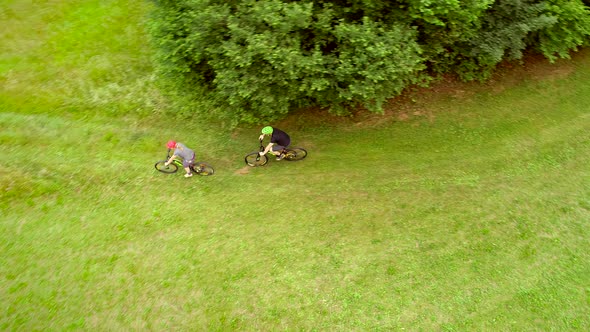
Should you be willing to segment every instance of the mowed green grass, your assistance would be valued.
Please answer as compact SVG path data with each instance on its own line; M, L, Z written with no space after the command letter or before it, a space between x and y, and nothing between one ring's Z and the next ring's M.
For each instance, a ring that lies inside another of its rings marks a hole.
M3 1L0 19L6 23L1 31L0 94L0 330L359 330L590 330L590 55L587 50L555 65L538 64L515 82L510 72L485 86L452 86L447 93L416 93L415 103L390 110L387 116L337 119L326 116L297 115L276 124L292 135L294 144L308 148L309 158L297 163L271 161L267 167L245 169L242 156L257 148L258 128L242 127L231 133L219 132L214 124L164 115L165 102L155 89L144 23L149 4L118 1ZM152 165L166 154L163 145L172 136L196 149L199 157L215 166L217 172L212 178L157 174Z

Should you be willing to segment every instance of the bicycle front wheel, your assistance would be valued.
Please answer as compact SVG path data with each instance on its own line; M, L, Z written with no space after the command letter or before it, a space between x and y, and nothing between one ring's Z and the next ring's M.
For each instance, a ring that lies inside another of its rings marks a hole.
M197 162L191 167L192 171L198 175L205 176L209 176L214 174L214 170L212 166L204 162Z
M247 165L253 167L266 165L268 161L268 157L266 155L260 156L258 152L253 152L248 154L247 154L245 158L245 161Z
M172 163L171 163L167 166L165 165L166 161L158 161L154 166L158 171L169 174L174 173L178 171L178 167L176 164Z
M294 148L289 148L285 153L284 159L290 161L296 161L304 159L307 155L307 151L305 149L298 147L292 147Z

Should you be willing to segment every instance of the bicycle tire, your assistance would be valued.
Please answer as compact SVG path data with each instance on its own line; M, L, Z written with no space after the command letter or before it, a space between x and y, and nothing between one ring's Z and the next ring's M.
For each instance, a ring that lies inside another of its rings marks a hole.
M191 166L191 170L198 175L203 176L210 176L214 174L214 168L210 165L204 162L196 162L195 164Z
M304 159L307 155L307 151L304 149L300 147L295 147L291 148L288 148L286 152L285 153L284 159L288 161L296 161Z
M165 164L166 161L163 160L156 163L154 166L156 169L157 170L163 173L170 174L174 173L178 171L178 167L176 164L172 163L170 163L167 167Z
M263 166L267 164L268 162L268 158L266 155L260 156L258 152L254 152L247 154L245 157L245 161L247 165L252 167Z

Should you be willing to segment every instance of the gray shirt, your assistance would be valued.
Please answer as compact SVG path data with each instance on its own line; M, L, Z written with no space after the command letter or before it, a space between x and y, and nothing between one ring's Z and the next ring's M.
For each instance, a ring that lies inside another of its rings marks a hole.
M177 144L177 148L175 149L173 155L178 156L184 160L189 161L194 159L195 155L194 151L188 148L183 144L178 142Z

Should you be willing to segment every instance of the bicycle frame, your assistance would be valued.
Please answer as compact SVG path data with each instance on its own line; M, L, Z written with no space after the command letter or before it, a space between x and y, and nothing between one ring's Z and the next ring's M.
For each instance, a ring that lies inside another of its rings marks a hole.
M260 147L258 152L253 152L246 154L244 159L247 165L253 167L266 165L270 158L266 156L269 152L279 160L284 159L290 161L295 161L303 159L307 156L307 151L300 147L284 147L280 150L269 151L265 154L261 155L259 154L265 151L265 147L261 138L259 141ZM281 153L283 157L281 159Z
M154 166L158 171L169 174L174 173L179 169L187 169L184 166L184 161L179 159L175 158L171 160L168 166L173 165L172 169L164 166L167 161L172 157L171 153L171 149L168 149L167 154L165 160L158 161ZM214 168L207 163L203 161L199 161L195 160L190 164L189 169L195 173L199 175L204 175L206 176L214 174Z
M262 144L263 140L259 140L260 144L260 148L259 152L263 152L265 150L265 146ZM271 154L276 157L279 157L273 153L272 147L265 155L270 153ZM285 153L287 150L287 148L283 148L280 152L281 153ZM258 156L257 161L259 160L260 156L259 154L259 158Z
M184 168L182 161L176 158L174 158L172 162L173 163L182 168ZM172 149L168 149L166 159L164 160L168 161L172 155L171 154Z

